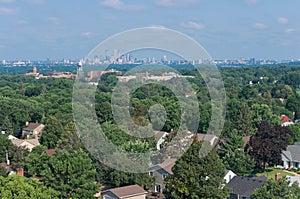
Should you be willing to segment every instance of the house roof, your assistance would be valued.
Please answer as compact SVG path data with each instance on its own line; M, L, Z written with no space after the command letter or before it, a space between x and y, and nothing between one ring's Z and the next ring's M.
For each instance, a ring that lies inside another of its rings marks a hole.
M157 165L166 171L170 174L173 174L172 169L172 168L175 164L176 163L176 159L167 159L162 163Z
M112 193L116 196L121 199L129 198L130 197L137 196L149 193L143 189L143 188L138 185L132 185L128 186L122 187L110 189L102 192L104 195L106 192L110 192Z
M34 123L30 123L23 129L25 130L32 131L39 127L40 126L44 124Z
M56 149L47 149L49 150L45 150L45 153L50 156L54 155L56 151Z
M282 123L286 123L289 122L287 123L293 122L288 116L284 115L282 115L280 119Z
M162 138L166 136L168 134L166 132L158 131L156 132L155 133L155 139L157 143L161 138Z
M212 143L213 148L214 147L218 144L219 140L220 139L216 136L212 134L198 134L200 133L196 134L197 138L195 138L199 141L207 141L211 143Z
M8 172L9 170L9 172L13 171L12 166L11 165L7 165L7 163L3 162L1 164L0 162L0 167L6 168Z
M300 145L288 145L288 146L286 151L282 151L283 155L284 155L291 161L296 162L300 162Z
M290 186L291 185L296 182L300 185L300 177L294 176L286 176L286 179L290 182Z
M251 196L254 190L261 187L263 184L267 183L267 178L263 176L257 177L245 177L235 176L226 186L230 188L230 192L233 194L235 194L243 196Z
M243 139L243 147L246 147L247 145L250 141L251 136L244 136Z
M18 139L11 139L12 143L16 146L18 147L23 146L29 144L28 143L34 146L35 147L41 144L39 143L38 139L30 139L26 140ZM27 144L26 143L27 141Z

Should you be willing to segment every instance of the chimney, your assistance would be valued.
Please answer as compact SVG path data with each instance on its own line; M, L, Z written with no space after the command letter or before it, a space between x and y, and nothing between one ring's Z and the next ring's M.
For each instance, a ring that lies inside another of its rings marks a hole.
M24 169L22 168L17 168L16 170L16 174L20 176L24 176Z
M6 149L6 163L8 167L10 165L10 161L8 157L8 151Z
M29 126L29 122L27 121L25 124L26 128L27 127Z
M275 176L275 181L279 181L281 178L281 174L279 173L278 172Z

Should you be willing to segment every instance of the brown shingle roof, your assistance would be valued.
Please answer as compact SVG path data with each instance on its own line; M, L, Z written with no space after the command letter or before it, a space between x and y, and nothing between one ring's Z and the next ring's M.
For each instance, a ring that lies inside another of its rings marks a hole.
M172 170L171 170L174 165L175 165L176 161L176 159L167 159L162 163L157 165L159 166L169 173L169 174L173 174Z
M39 139L32 139L28 140L24 140L31 144L35 146L39 146L40 144L38 140Z
M9 172L13 171L12 166L11 165L7 165L7 163L3 162L4 163L0 163L0 167L6 168L8 172L9 170Z
M37 146L41 144L39 143L38 139L30 139L26 140L18 139L13 139L11 140L14 145L18 147L19 147L24 143L26 142L33 145L33 146Z
M137 185L131 185L129 186L121 187L107 190L102 193L109 192L110 192L117 196L118 198L123 199L131 197L140 195L147 194L147 191L146 191L141 187Z
M28 126L25 127L24 130L32 131L39 127L39 126L43 124L35 123L29 123Z
M212 145L213 147L217 146L218 142L219 144L219 139L216 135L210 134L202 134L198 133L196 134L197 136L197 140L200 141L206 141L211 142L213 141Z
M155 132L155 139L157 143L160 139L166 135L166 133L161 131L157 131L159 132Z
M47 155L51 156L55 154L56 150L57 149L50 149L45 151Z

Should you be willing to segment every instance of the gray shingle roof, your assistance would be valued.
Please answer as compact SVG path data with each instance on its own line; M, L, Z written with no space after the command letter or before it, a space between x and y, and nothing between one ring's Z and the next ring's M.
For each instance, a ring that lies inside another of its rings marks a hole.
M292 161L295 162L300 162L300 145L288 145L287 150L282 152L284 155Z
M257 177L245 177L235 176L226 186L230 188L230 193L235 194L242 196L246 196L250 197L255 189L260 188L263 184L267 183L267 178L263 176Z

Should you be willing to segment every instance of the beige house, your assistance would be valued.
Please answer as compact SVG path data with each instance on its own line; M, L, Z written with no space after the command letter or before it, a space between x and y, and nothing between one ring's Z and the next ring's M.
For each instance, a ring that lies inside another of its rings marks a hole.
M45 125L37 123L34 123L26 122L25 128L22 129L22 136L23 138L27 137L32 136L35 138L38 138L41 134L42 130L44 129Z
M31 152L34 147L35 149L35 147L40 145L39 141L37 140L39 139L29 139L27 140L19 139L13 136L9 136L8 139L11 140L14 145L18 147L23 147L27 149Z
M154 165L149 168L149 176L154 177L155 177L155 186L153 191L156 193L163 193L163 191L165 187L164 180L168 175L172 175L173 174L172 169L176 162L176 159L170 159L172 158L164 160L165 161L160 164Z
M148 192L146 191L141 187L137 185L132 185L128 186L110 189L103 191L100 192L102 193L95 194L96 199L97 198L108 199L146 199L146 195Z

